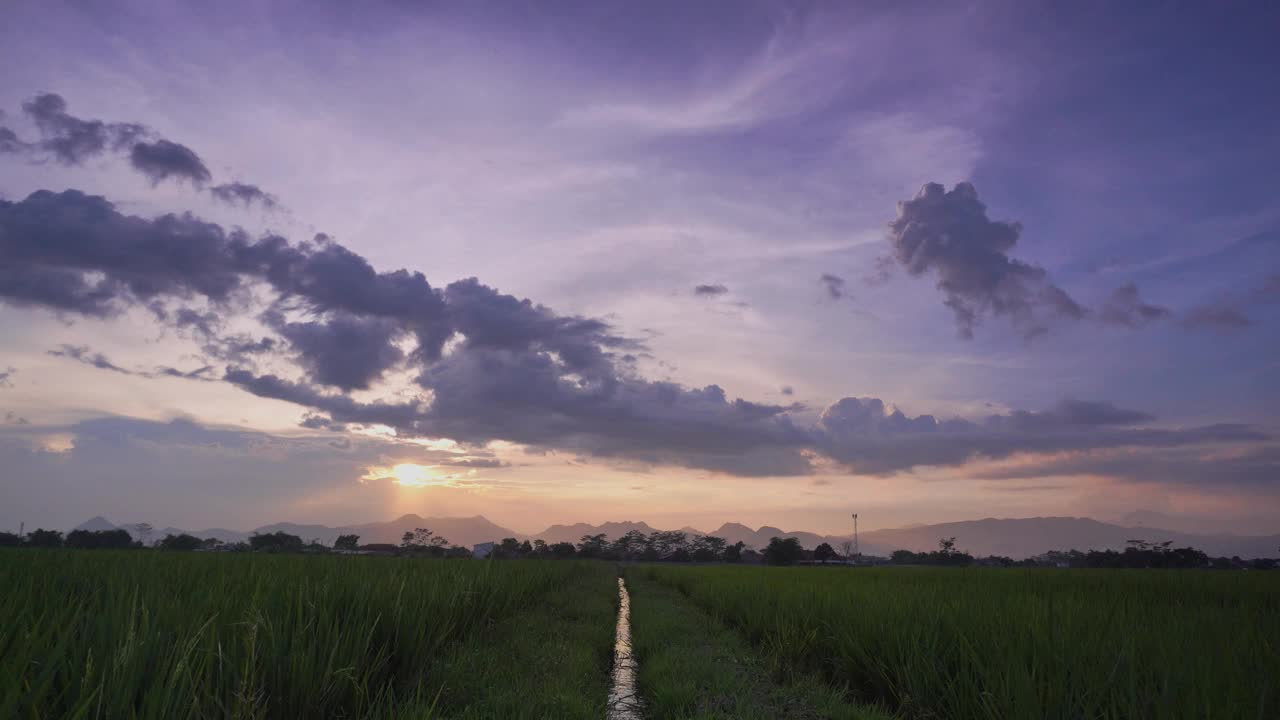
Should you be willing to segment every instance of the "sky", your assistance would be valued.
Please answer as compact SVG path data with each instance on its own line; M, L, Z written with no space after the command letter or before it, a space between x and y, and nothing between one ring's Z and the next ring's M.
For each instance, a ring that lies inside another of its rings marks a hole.
M277 521L352 524L400 516L483 516L523 533L555 523L627 519L711 529L726 521L837 533L857 511L864 529L987 517L1153 517L1174 529L1246 533L1280 532L1280 163L1278 9L1270 3L1206 4L611 2L86 4L7 2L0 47L0 526L72 526L92 516L181 527L246 529Z

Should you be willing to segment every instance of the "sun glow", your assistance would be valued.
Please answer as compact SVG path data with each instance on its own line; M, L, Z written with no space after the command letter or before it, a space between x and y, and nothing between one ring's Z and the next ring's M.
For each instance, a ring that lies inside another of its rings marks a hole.
M364 482L389 479L402 486L408 487L458 486L459 481L475 476L475 470L458 472L436 465L421 465L413 463L401 463L390 467L380 466L369 468L365 476L360 479Z

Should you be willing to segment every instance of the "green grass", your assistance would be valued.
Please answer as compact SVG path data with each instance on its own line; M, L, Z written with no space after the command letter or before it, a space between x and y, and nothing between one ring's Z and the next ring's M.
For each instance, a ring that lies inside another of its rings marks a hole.
M443 718L521 720L599 720L604 717L612 657L617 606L616 575L610 564L584 564L581 575L538 599L533 606L502 621L473 640L458 646L441 662L443 689L437 714Z
M1280 573L897 568L893 569L697 567L643 566L628 572L666 584L741 631L777 671L795 676L817 674L857 699L880 702L910 717L977 718L1268 718L1280 716Z
M458 710L449 704L450 652L540 602L557 588L580 587L586 575L613 592L612 572L598 564L546 561L496 563L389 558L21 550L0 553L0 718L359 718L424 717L423 709L435 706L438 717ZM613 619L607 619L601 631L611 633Z
M790 682L776 682L768 668L744 639L676 592L634 571L627 574L631 603L634 651L639 663L638 686L645 703L645 717L651 720L792 720L824 718L834 720L878 720L889 716L878 711L848 703L841 693L810 677L799 677Z

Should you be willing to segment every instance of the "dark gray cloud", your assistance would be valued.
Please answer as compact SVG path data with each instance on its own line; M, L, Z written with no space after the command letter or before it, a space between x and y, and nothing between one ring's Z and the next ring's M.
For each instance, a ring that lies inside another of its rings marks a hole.
M945 298L944 303L953 311L960 336L971 339L974 329L989 316L1007 317L1025 337L1045 332L1049 318L1059 317L1077 320L1085 317L1087 311L1051 281L1044 269L1009 256L1021 234L1020 223L990 220L973 184L961 182L948 192L941 184L929 183L911 200L898 203L898 216L888 227L893 259L911 276L933 275Z
M0 153L24 155L37 162L51 158L64 165L77 165L109 153L126 153L131 167L147 177L154 185L166 180L186 181L199 188L212 181L212 175L205 163L195 151L185 145L159 137L155 131L140 123L122 123L80 118L68 112L68 103L59 95L45 92L23 103L23 109L41 133L39 141L25 142L9 127L0 126ZM256 203L266 210L278 207L277 199L254 184L232 182L213 186L208 191L217 200L246 207Z
M845 288L846 282L844 278L831 274L824 273L820 276L819 281L824 287L826 292L831 299L839 300L845 296Z
M474 443L503 439L536 446L563 449L590 456L679 465L750 475L802 474L810 471L810 463L802 453L809 435L790 421L787 407L730 400L720 387L688 388L672 383L652 382L623 373L601 374L591 380L571 372L550 353L475 348L452 354L424 371L419 382L434 394L418 428L431 434Z
M1223 333L1242 330L1255 324L1248 314L1249 311L1260 306L1280 302L1280 273L1268 277L1255 287L1242 293L1230 295L1192 308L1179 320L1179 324L1188 329L1213 331Z
M147 219L122 215L106 200L74 191L41 192L18 202L0 201L0 252L9 261L0 277L0 301L98 317L137 308L199 340L210 360L193 370L128 370L84 346L66 346L55 354L118 373L225 381L258 396L306 407L305 427L341 430L350 425L387 425L405 437L447 437L473 446L500 439L614 462L673 465L748 476L799 475L814 472L814 458L824 454L856 472L879 474L1029 453L1256 443L1267 439L1253 428L1233 424L1181 429L1151 427L1151 416L1104 403L1066 401L1044 412L1012 412L975 420L908 417L873 398L845 398L828 408L817 425L800 425L792 418L800 406L763 404L730 398L718 385L695 388L641 378L633 363L645 346L596 318L560 314L528 300L501 293L471 277L434 289L422 274L405 270L378 272L365 259L325 236L295 245L274 234L255 239L187 215ZM370 388L390 369L411 368L425 394L410 399L358 401L348 391ZM260 322L265 334L223 331L246 321ZM220 373L210 369L214 359L226 366ZM403 342L417 343L410 353L400 349ZM40 285L56 276L57 287Z
M1253 324L1249 317L1239 308L1228 303L1212 303L1195 307L1190 310L1179 320L1179 324L1190 329L1201 329L1222 332L1228 332L1247 328Z
M198 367L192 370L186 371L168 366L160 366L151 371L125 368L113 362L103 354L83 345L61 344L58 349L47 351L49 356L66 358L97 369L110 371L126 375L148 378L169 377L192 380L212 381L214 367L207 365Z
M88 346L79 345L62 344L59 349L47 351L47 355L70 359L96 368L133 376L134 372L121 367L113 363L101 353L92 351Z
M19 140L15 132L7 127L0 126L0 153L16 154L24 152L28 150L27 144Z
M130 152L130 165L150 179L153 185L168 179L186 180L197 186L201 186L210 181L212 176L202 160L186 146L166 140L161 139L150 143L140 142L134 145Z
M552 355L569 371L595 381L614 373L615 351L631 352L643 350L643 345L638 341L615 334L606 322L594 318L560 315L543 306L499 292L482 284L474 277L450 283L444 294L453 328L464 336L467 349L502 350L519 353L540 353Z
M1120 409L1108 403L1067 400L1045 412L1015 411L976 420L958 419L940 420L932 415L908 416L875 398L845 398L829 407L821 416L818 446L827 455L863 474L891 474L922 466L957 466L979 458L1000 459L1023 453L1050 453L1121 448L1165 448L1263 442L1270 437L1250 425L1224 424L1178 429L1146 427L1154 418L1142 412Z
M386 318L364 318L342 313L321 321L279 323L275 328L295 349L298 364L306 369L315 382L344 390L365 389L404 359L404 354L394 343L404 333L398 323Z
M240 204L247 208L254 204L269 210L277 207L278 202L274 196L264 191L255 185L238 182L231 182L210 187L210 193L217 199L229 205Z
M386 425L412 436L422 436L418 429L422 411L421 403L414 401L394 403L380 401L363 403L341 394L326 393L309 383L286 380L273 374L258 375L248 370L240 368L228 368L224 375L225 380L252 394L261 397L280 400L311 408L327 415L331 422L343 424L348 423L367 425Z
M0 388L5 388L12 387L12 379L17 370L12 367L8 367L0 371Z
M714 297L726 294L728 293L728 288L721 284L702 284L694 286L694 295L705 297Z
M1170 315L1168 308L1147 303L1142 300L1135 284L1127 283L1113 291L1100 308L1097 317L1102 323L1133 328L1138 328Z
M1137 483L1153 483L1217 487L1247 487L1280 490L1280 447L1272 445L1245 449L1229 453L1208 453L1196 448L1126 449L1121 452L1098 451L1051 457L1020 463L1011 467L994 467L976 470L974 477L997 480L1042 477L1097 476Z
M109 123L98 120L85 120L67 113L67 102L58 94L44 93L24 102L23 109L36 125L41 135L41 141L25 146L37 148L51 154L59 162L69 165L79 164L110 151L123 151L152 134L145 126L135 123Z

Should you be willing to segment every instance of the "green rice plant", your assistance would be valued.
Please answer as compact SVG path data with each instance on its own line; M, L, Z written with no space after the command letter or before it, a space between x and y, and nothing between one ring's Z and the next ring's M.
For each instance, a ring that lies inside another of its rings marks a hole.
M595 566L570 562L489 563L396 558L142 552L22 551L0 552L0 718L354 718L395 717L397 707L412 708L416 718L439 696L444 669L439 664L450 648L536 602L538 598Z
M692 568L652 566L636 570L676 589L741 631L770 658L775 673L817 672L858 699L886 704L911 717L978 718L1271 718L1280 714L1280 573L1253 572L898 568Z

